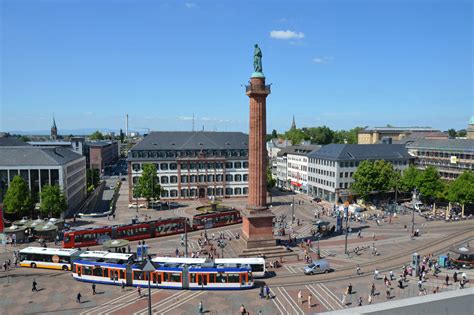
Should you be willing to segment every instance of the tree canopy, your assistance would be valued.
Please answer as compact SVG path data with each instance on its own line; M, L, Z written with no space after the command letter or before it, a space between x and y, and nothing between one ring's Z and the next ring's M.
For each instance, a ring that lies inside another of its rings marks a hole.
M322 145L332 143L340 143L357 144L358 138L358 132L364 128L360 127L356 127L349 130L339 130L335 131L326 126L319 126L317 127L307 127L299 129L291 129L285 132L284 137L287 139L291 140L293 144L298 144L304 140L308 140L314 144L318 144Z
M432 166L428 166L426 169L421 172L417 178L417 186L422 198L433 199L443 192L444 184L441 179L437 169Z
M88 187L92 185L94 186L94 188L98 186L100 182L100 174L98 169L87 169L86 174L87 185Z
M292 142L293 145L297 145L301 143L303 140L307 140L309 139L301 129L291 129L287 131L286 130L284 137Z
M354 181L351 185L351 190L362 198L366 199L372 192L386 192L395 187L395 182L399 175L397 171L393 169L393 165L390 163L382 160L372 161L365 160L361 162L353 176Z
M98 130L96 131L89 136L89 139L92 140L104 140L104 138L103 134L99 131Z
M40 209L43 216L59 217L63 211L67 209L67 202L65 197L61 191L60 187L57 185L47 185L42 187L41 192L41 198Z
M24 179L21 176L17 175L12 180L4 197L3 203L5 207L5 212L11 214L17 214L22 216L27 214L34 209L34 202L31 196L28 185Z
M448 189L447 195L447 199L451 202L457 202L461 204L467 204L474 203L474 173L471 171L464 171L461 175L456 178L450 185Z
M161 193L161 187L157 175L156 164L144 164L142 170L142 174L134 188L134 197L140 197L145 198L149 205L150 200L152 199L156 200L160 199Z
M401 178L400 183L401 184L399 189L404 192L410 192L414 190L417 187L418 183L418 179L421 173L421 171L411 164L408 168L403 171L403 174Z

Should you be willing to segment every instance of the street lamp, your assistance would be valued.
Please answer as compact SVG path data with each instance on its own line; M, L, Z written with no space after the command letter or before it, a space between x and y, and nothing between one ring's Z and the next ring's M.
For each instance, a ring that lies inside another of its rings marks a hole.
M226 246L227 245L225 241L223 240L218 240L218 247L221 248L221 258L224 258L224 249Z
M415 223L414 222L415 206L417 199L417 188L415 187L413 191L412 200L412 229L411 234L413 238L414 232L414 227Z
M320 253L320 241L321 235L319 232L317 235L317 259L320 259L321 258Z
M344 214L346 223L345 232L345 254L349 254L347 249L348 235L348 222L349 220L348 215L349 215L348 211L348 207L344 207Z
M152 263L151 263L150 259L147 259L147 261L144 267L143 268L143 272L145 272L147 273L148 281L148 314L150 315L152 314L151 301L151 282L150 284L151 276L151 272L153 272L156 270Z
M293 195L292 210L292 224L294 223L294 219L295 203L295 199Z

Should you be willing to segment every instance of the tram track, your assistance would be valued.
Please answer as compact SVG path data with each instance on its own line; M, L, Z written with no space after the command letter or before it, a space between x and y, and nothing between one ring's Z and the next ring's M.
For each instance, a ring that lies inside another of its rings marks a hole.
M283 275L268 279L265 281L268 285L277 286L302 286L317 283L323 283L329 281L335 281L361 277L355 274L355 264L351 264L351 266L344 267L334 272L315 276L302 275L295 277L295 274L287 275ZM420 253L428 250L433 253L443 251L449 248L455 243L464 242L468 240L474 239L474 231L471 229L463 229L444 238L413 249L410 251ZM376 261L358 264L362 269L366 271L364 275L368 275L367 270L374 270L376 267L381 271L395 269L399 268L409 260L408 253L399 253L401 254L392 255ZM383 265L389 262L391 262L389 265ZM301 280L304 276L307 280Z

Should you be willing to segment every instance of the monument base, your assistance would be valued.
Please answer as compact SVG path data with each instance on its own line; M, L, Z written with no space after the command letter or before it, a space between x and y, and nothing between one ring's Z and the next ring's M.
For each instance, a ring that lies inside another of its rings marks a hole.
M269 210L251 210L247 209L242 211L243 218L242 237L246 244L247 249L257 248L272 247L276 247L276 242L274 238L273 231L273 222L274 214Z

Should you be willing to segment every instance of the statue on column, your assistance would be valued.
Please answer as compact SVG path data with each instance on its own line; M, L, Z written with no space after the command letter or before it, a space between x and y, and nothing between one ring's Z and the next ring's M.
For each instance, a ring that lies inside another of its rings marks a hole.
M262 54L261 50L258 45L259 44L255 44L254 55L254 70L255 72L259 72L261 73L263 71L262 66Z

